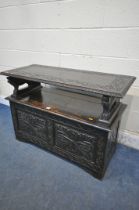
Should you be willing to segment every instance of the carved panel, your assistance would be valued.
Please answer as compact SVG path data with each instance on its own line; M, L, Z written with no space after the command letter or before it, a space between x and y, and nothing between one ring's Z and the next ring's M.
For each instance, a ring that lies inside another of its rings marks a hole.
M71 128L58 124L56 124L55 127L55 142L56 146L77 156L79 156L87 160L89 160L94 161L95 157L96 142L97 138L95 135L93 136L87 134Z
M34 113L22 111L23 110L17 110L18 126L18 131L24 133L25 136L34 140L35 139L42 140L50 144L52 144L53 139L52 132L53 126L51 121L45 119L40 116L34 114Z

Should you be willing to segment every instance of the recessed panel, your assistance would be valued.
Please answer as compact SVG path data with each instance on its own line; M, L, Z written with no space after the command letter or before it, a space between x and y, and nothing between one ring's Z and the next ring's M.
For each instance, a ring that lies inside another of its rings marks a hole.
M35 139L39 141L41 141L41 140L49 144L52 144L51 134L53 127L53 125L51 121L45 119L40 116L39 116L34 113L28 112L21 110L16 110L18 126L18 132L21 132L30 139Z
M55 145L63 150L80 157L84 159L94 161L95 159L95 150L97 149L96 146L97 136L91 136L87 134L69 127L64 126L60 124L56 124L55 127Z

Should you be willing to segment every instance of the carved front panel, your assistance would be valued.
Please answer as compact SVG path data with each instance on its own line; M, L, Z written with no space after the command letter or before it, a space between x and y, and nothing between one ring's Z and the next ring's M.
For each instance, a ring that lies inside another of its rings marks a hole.
M52 131L53 127L52 122L43 118L42 117L30 112L26 112L22 110L17 110L16 113L17 113L18 125L18 131L21 132L30 139L33 140L35 139L39 141L42 140L46 142L47 143L52 144L53 139L52 135Z
M63 120L59 118L53 118L44 112L36 110L26 106L24 106L10 102L14 125L16 136L16 138L22 141L29 142L39 146L50 151L63 157L66 159L76 163L83 168L88 171L96 177L100 179L103 177L107 163L110 158L111 151L114 150L111 146L111 143L107 141L115 139L115 135L118 129L117 124L113 124L112 132L104 131L100 129L92 127L91 129L89 126L84 127L80 124L74 124L73 121L71 125L66 119Z
M96 142L97 138L96 136L91 136L85 133L83 133L77 130L58 124L56 124L55 127L55 142L56 146L75 155L85 159L88 160L94 161L95 157Z

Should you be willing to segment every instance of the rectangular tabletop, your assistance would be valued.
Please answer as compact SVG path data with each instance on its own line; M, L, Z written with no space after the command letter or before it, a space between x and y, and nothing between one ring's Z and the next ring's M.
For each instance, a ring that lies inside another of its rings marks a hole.
M79 70L64 68L47 66L37 65L33 64L35 65L32 65L1 72L2 75L4 75L16 78L39 82L57 86L65 89L77 92L84 93L82 94L87 93L89 94L94 93L111 96L117 97L121 97L120 98L124 96L135 79L135 77L131 76L124 75L110 74L98 72L89 71L83 70Z

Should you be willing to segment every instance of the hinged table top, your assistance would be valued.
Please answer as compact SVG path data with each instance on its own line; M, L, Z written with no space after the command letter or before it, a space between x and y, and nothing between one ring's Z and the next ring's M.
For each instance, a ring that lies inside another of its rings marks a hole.
M18 68L11 70L1 72L2 75L4 75L16 78L22 79L39 82L57 86L65 89L79 92L85 94L83 93L89 94L94 93L111 96L117 97L121 97L120 98L124 96L135 79L136 78L132 76L113 74L109 74L105 73L97 72L82 70L78 70L65 68L37 65L32 65Z

